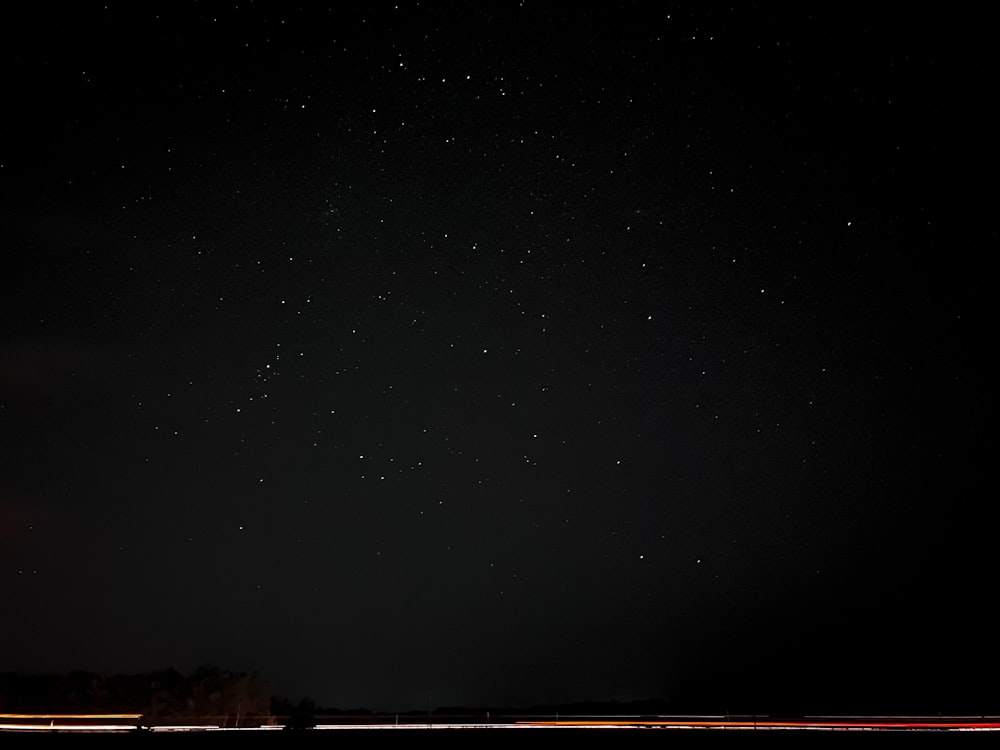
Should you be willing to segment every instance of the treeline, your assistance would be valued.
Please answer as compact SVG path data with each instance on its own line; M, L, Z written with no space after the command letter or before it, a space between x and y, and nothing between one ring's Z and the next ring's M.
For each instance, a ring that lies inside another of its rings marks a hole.
M148 725L210 724L221 726L257 726L273 723L271 686L259 673L234 672L206 664L186 677L172 668L160 672L108 675L79 671L64 674L29 675L18 673L0 673L0 713L43 714L141 714L141 724Z
M366 709L345 710L320 706L308 697L295 703L283 697L273 695L270 683L258 672L236 672L207 664L186 677L173 668L157 672L106 675L82 671L59 674L0 673L0 714L73 715L115 714L135 714L138 719L121 719L116 722L145 726L209 725L224 727L243 727L279 725L289 729L309 728L325 721L360 723L434 719L440 721L474 717L480 721L498 721L505 717L546 716L588 716L655 715L668 713L671 706L659 699L629 702L589 702L521 708L441 706L431 711L417 711L380 715Z

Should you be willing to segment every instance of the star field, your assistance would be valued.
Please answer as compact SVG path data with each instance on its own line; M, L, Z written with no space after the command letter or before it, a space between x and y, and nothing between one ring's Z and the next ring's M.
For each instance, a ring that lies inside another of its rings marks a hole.
M972 173L995 165L981 99L993 55L974 38L952 50L951 22L834 13L618 3L581 11L533 1L475 8L453 3L294 5L242 2L148 8L112 3L30 11L4 31L0 315L0 579L5 596L0 670L131 672L208 663L262 671L280 694L337 707L400 710L436 705L493 706L660 697L708 711L827 710L980 710L968 664L937 661L939 650L986 643L984 591L994 569L986 551L986 277L980 257L997 238Z

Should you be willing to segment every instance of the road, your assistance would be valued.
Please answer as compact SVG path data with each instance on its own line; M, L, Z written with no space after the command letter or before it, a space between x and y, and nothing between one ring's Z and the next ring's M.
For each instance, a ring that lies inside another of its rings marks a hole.
M444 721L436 716L422 722L409 715L403 722L388 717L366 723L358 719L343 719L333 723L320 722L308 729L294 730L298 733L346 730L356 731L363 730L489 730L508 729L561 730L726 730L749 731L798 730L821 731L934 731L1000 731L1000 716L953 716L807 717L786 719L759 716L547 717L465 720L460 716ZM281 723L262 726L228 727L206 723L166 726L143 726L140 714L0 714L0 732L37 733L125 733L141 731L150 733L235 732L269 733L286 729Z

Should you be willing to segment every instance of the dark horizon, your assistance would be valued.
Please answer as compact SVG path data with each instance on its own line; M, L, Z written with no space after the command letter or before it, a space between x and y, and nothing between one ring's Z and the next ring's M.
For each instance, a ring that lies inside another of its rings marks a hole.
M242 699L244 718L271 716L299 717L428 716L540 716L544 715L637 716L697 716L797 718L806 717L985 717L993 715L994 701L977 685L951 690L947 700L919 695L917 690L875 698L862 684L837 686L837 696L830 690L822 698L805 694L791 699L787 690L765 689L755 698L741 691L735 701L722 684L711 687L711 679L671 696L650 696L626 699L580 699L529 704L442 704L434 700L434 691L428 690L423 705L372 706L361 704L327 705L300 691L277 692L267 675L255 670L233 670L217 665L202 665L187 674L171 668L124 674L104 674L85 670L60 673L0 672L0 713L101 713L137 711L147 720L156 715L152 694L180 696L206 691L205 684L227 696L232 706L219 707L214 713L236 712L236 702ZM246 690L227 690L221 685L249 681L260 688L256 698L247 698ZM185 714L204 720L210 715L207 707L185 709ZM254 702L260 705L248 711L247 706Z
M16 8L0 31L7 114L0 126L0 589L0 672L132 674L172 666L186 675L206 663L266 675L276 693L321 704L397 711L436 706L522 706L660 698L745 714L801 706L803 711L980 712L997 701L990 593L996 570L989 518L992 448L985 347L992 338L989 250L997 245L990 189L997 149L986 95L998 62L982 18L904 9L713 7L626 2L570 8L528 0L478 7L455 3L177 5L161 10L114 2Z

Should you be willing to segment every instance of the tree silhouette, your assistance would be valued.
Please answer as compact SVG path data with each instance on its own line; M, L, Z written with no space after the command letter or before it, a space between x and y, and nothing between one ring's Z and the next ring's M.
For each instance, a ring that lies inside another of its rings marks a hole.
M316 714L317 712L317 705L310 698L303 698L297 705L292 708L285 724L285 730L294 730L313 729L317 724Z

